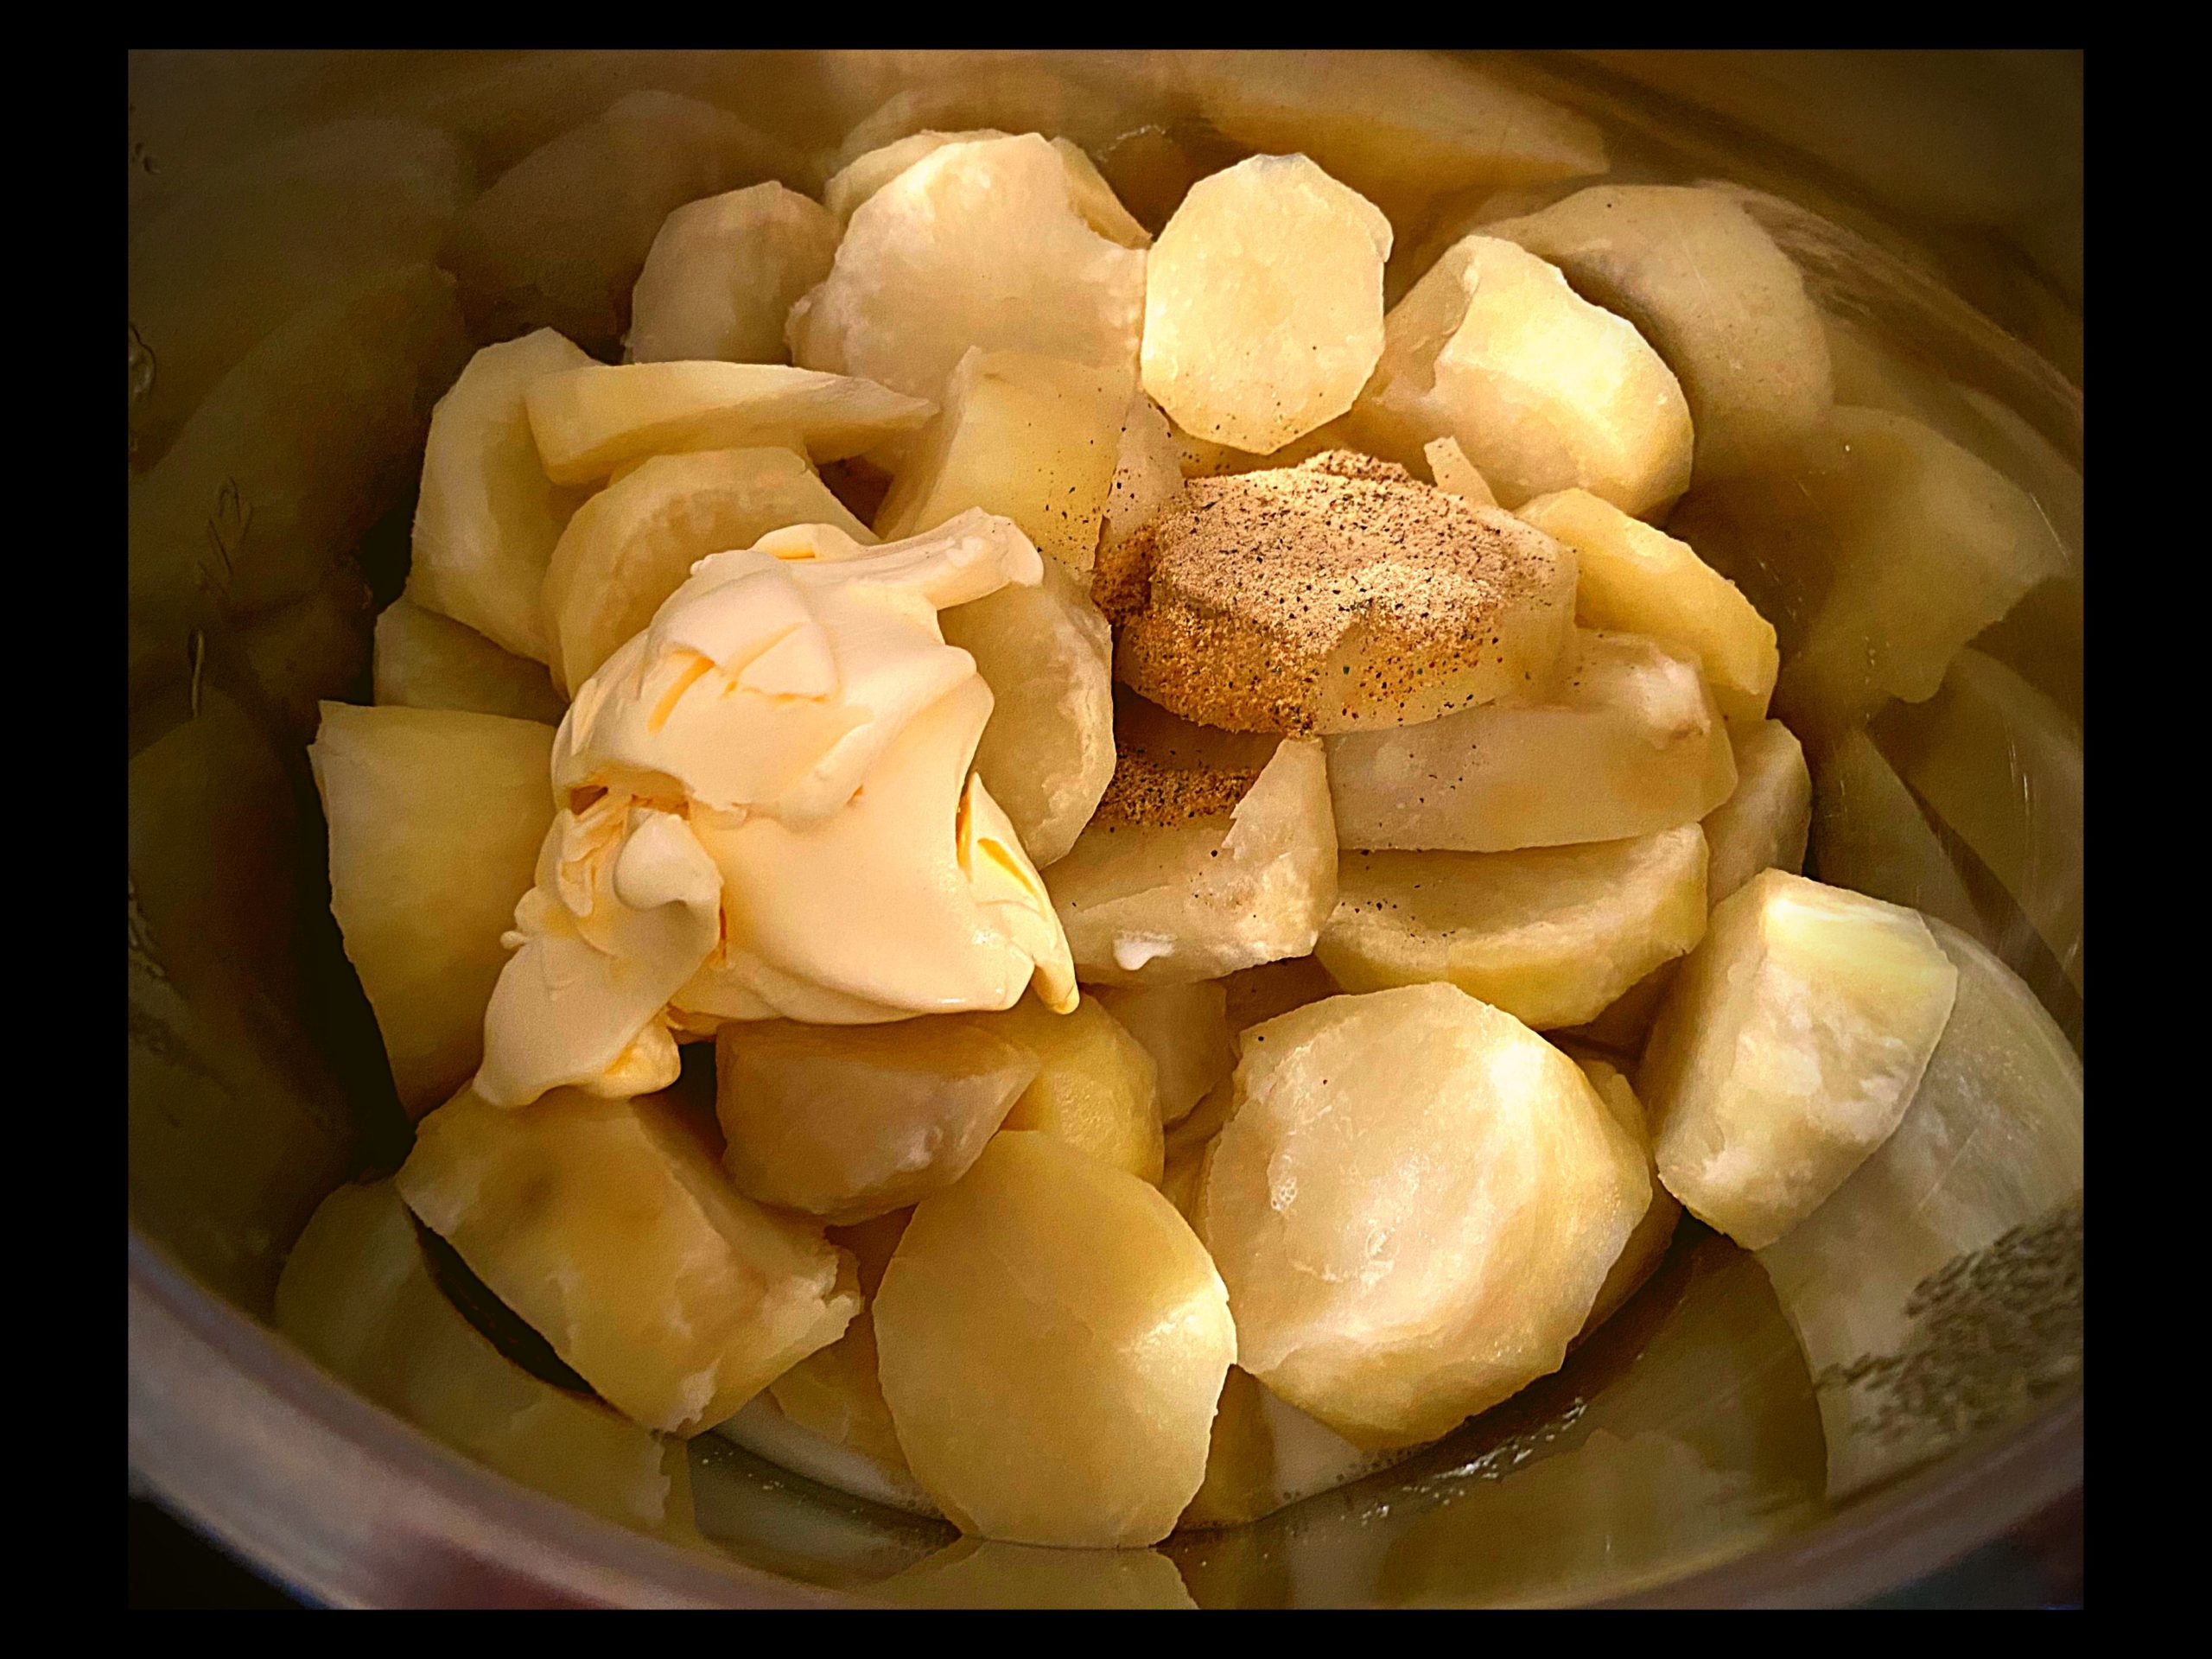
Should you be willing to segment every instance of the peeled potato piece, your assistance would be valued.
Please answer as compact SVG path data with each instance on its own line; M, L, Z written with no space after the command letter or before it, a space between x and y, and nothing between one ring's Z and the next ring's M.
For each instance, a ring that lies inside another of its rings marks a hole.
M1853 729L1822 754L1816 772L1811 853L1815 873L1822 880L1944 919L1979 938L1992 938L1948 850L1894 767L1863 729Z
M821 205L779 183L768 182L685 203L669 214L655 235L634 289L626 348L629 360L645 362L691 359L782 362L786 355L783 325L793 302L829 273L841 232L840 225Z
M1029 995L1004 1013L961 1016L1033 1058L1038 1069L1003 1119L1006 1130L1048 1132L1105 1165L1156 1184L1161 1177L1164 1153L1156 1066L1147 1049L1096 999L1086 998L1069 1014L1054 1014Z
M1917 913L1777 870L1766 870L1715 910L1706 938L1684 967L1659 1014L1638 1071L1638 1090L1649 1111L1660 1177L1694 1214L1751 1249L1770 1243L1813 1211L1891 1135L1904 1115L1951 1010L1958 978Z
M396 1183L410 1208L610 1404L645 1427L686 1437L721 1421L800 1358L836 1339L861 1304L851 1255L824 1241L819 1227L770 1212L736 1192L724 1176L705 1134L686 1111L664 1096L608 1100L564 1088L516 1109L493 1107L466 1090L425 1119Z
M2039 1390L2079 1372L2081 1323L2078 1209L2069 1241L2064 1211L2083 1189L2082 1065L2024 983L1991 953L1942 921L1930 922L1935 939L1960 976L1954 1010L1896 1131L1812 1215L1758 1254L1815 1372L1828 1446L1828 1493L1838 1499L1942 1452L1991 1416L2025 1409ZM1899 1395L1902 1378L1940 1381L1978 1403L1978 1412L1954 1412L1948 1399ZM1965 1354L1943 1333L1981 1321L2001 1328L2010 1338Z
M1732 582L1700 560L1688 544L1638 521L1598 497L1579 488L1539 498L1521 505L1516 515L1576 550L1578 563L1577 621L1584 627L1642 634L1679 653L1696 658L1721 715L1732 722L1763 720L1779 666L1776 630Z
M962 1530L1009 1541L1079 1548L1146 1546L1165 1536L1202 1482L1213 1412L1237 1343L1221 1279L1191 1229L1155 1190L1047 1134L1001 1133L957 1185L920 1203L892 1260L874 1306L883 1389L912 1471Z
M1702 830L1691 824L1636 839L1500 853L1353 852L1339 860L1338 904L1314 951L1338 982L1354 992L1436 981L1448 982L1541 1031L1589 1021L1649 971L1693 949L1705 931L1707 850Z
M377 617L374 632L373 686L377 703L490 714L557 725L567 704L543 664L507 652L474 629L420 605L404 594Z
M1135 385L1147 256L1102 236L1084 220L1063 156L1034 133L944 146L913 162L855 209L830 276L796 305L786 326L795 363L869 378L917 397L936 399L969 347L1027 352L1109 370Z
M340 1187L325 1199L292 1249L276 1290L276 1326L321 1363L373 1401L497 1471L540 1491L627 1525L652 1529L690 1521L688 1491L671 1480L667 1463L683 1455L600 1402L540 1381L502 1354L455 1308L430 1274L411 1217L391 1181Z
M798 448L817 462L849 457L924 424L931 406L868 381L780 365L693 361L589 366L535 382L527 398L530 422L546 474L559 483L582 484L604 478L627 462L661 454L775 445Z
M330 702L309 755L328 824L331 902L349 957L377 1016L403 1104L419 1116L467 1081L481 1058L484 1010L508 955L501 938L512 924L515 906L533 884L538 850L555 813L550 781L553 728L535 722L453 710L391 707L365 709Z
M725 1023L716 1037L716 1113L727 1142L721 1162L736 1190L758 1201L849 1224L899 1209L959 1178L1039 1072L1037 1058L971 1022L944 1016L925 1016L879 1027L817 1027L782 1020Z
M1182 481L1179 446L1166 416L1141 392L1131 402L1120 435L1111 486L1103 506L1099 540L1091 572L1091 597L1109 620L1118 623L1141 608L1147 600L1148 550L1138 535L1180 494Z
M1210 1157L1200 1205L1202 1233L1228 1287L1238 1327L1239 1362L1276 1393L1359 1446L1377 1448L1428 1441L1557 1368L1650 1199L1642 1152L1573 1063L1516 1020L1448 985L1429 984L1325 1000L1245 1033L1236 1083L1237 1103Z
M1332 1490L1409 1455L1412 1447L1380 1452L1354 1445L1311 1416L1282 1401L1242 1368L1231 1367L1214 1421L1205 1482L1180 1520L1182 1529L1202 1529L1243 1526L1267 1516L1311 1494Z
M1132 988L1108 987L1090 993L1111 1013L1151 1055L1157 1070L1160 1113L1163 1124L1173 1125L1185 1117L1208 1091L1228 1077L1234 1066L1236 1051L1226 1015L1226 991L1221 981Z
M1423 454L1428 464L1435 487L1478 505L1497 505L1497 497L1487 481L1466 455L1456 439L1446 435L1423 444Z
M1692 429L1688 406L1673 372L1630 322L1578 296L1555 268L1510 242L1478 234L1452 247L1389 315L1386 347L1359 403L1354 427L1380 453L1409 464L1433 438L1452 436L1508 508L1548 492L1582 488L1634 515L1660 512L1687 488L1691 471Z
M582 505L562 533L545 572L541 600L553 672L571 695L620 646L649 624L659 606L688 578L694 563L714 553L751 546L769 531L800 524L830 524L866 546L877 539L825 486L800 454L776 447L712 450L647 457Z
M1593 1057L1575 1058L1600 1099L1644 1151L1651 1201L1607 1274L1580 1335L1585 1338L1611 1317L1656 1271L1673 1240L1682 1211L1681 1204L1660 1183L1652 1159L1645 1113L1627 1077L1612 1064Z
M1541 702L1483 706L1415 725L1335 735L1327 740L1331 789L1339 840L1347 847L1491 851L1624 839L1696 821L1727 798L1737 781L1728 731L1693 662L1639 636L1579 630L1565 683Z
M1096 817L1068 853L1045 876L1082 980L1112 985L1166 985L1214 978L1254 964L1309 953L1336 896L1336 842L1321 747L1313 740L1285 739L1230 811L1147 823L1119 814Z
M885 540L896 540L934 528L974 507L1012 518L1039 548L1079 573L1091 569L1103 509L1111 486L1128 400L1127 377L1106 370L1026 353L972 350L962 359L944 391L941 410L917 440L878 512L875 527Z
M906 1464L879 1381L879 1354L871 1308L886 1268L907 1224L910 1213L901 1210L851 1227L832 1227L826 1233L830 1242L854 1253L861 1292L870 1305L861 1308L837 1341L806 1357L769 1384L767 1393L783 1415L791 1422L893 1471L904 1472Z
M992 128L957 132L919 131L859 156L836 173L824 186L823 202L842 226L849 223L854 212L880 188L926 156L949 145L1015 137ZM1149 245L1151 236L1122 205L1083 148L1065 137L1050 140L1066 169L1071 203L1094 232L1122 247L1141 249Z
M1832 400L1830 369L1824 332L1797 268L1743 207L1716 191L1677 186L1601 185L1583 190L1536 213L1488 224L1485 235L1512 241L1560 268L1581 296L1630 321L1678 377L1695 429L1694 474L1700 480L1771 469L1824 420Z
M1253 156L1193 186L1152 250L1147 270L1142 353L1143 390L1180 425L1198 436L1264 454L1348 411L1384 347L1381 276L1393 241L1390 223L1373 205L1301 155Z

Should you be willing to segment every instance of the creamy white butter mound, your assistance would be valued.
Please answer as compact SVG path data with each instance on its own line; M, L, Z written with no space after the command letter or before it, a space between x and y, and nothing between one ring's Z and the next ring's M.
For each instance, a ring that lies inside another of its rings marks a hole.
M823 1024L876 1023L925 1013L1011 1007L1033 980L1044 1002L1064 1012L1077 1000L1071 953L1043 884L1009 822L970 767L993 699L968 652L944 643L937 613L1013 585L1041 582L1041 556L1013 521L972 510L926 534L871 549L830 525L798 525L701 561L651 621L582 686L553 745L552 782L561 805L506 942L512 951L489 1004L478 1093L497 1104L520 1105L559 1085L624 1096L668 1086L678 1074L676 1033L705 1034L724 1021L783 1017Z

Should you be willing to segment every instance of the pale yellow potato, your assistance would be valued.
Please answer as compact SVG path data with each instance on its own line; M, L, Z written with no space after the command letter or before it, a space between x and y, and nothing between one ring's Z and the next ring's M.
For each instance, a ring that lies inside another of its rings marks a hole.
M543 662L548 649L538 600L548 561L579 497L549 480L541 463L524 401L528 387L545 375L591 365L589 356L550 327L480 350L439 402L431 421L415 520L409 589L418 603L466 624L511 652Z
M336 551L352 548L404 495L418 464L431 407L468 355L451 277L425 264L371 276L305 308L268 334L206 395L156 466L130 481L128 498L127 611L130 690L134 701L164 685L184 686L195 672L195 634L245 622L322 589Z
M1539 702L1490 704L1408 727L1336 734L1327 740L1330 781L1339 842L1351 848L1496 851L1640 836L1700 819L1733 791L1737 772L1726 728L1694 662L1640 636L1579 629L1565 682Z
M620 97L597 118L552 138L502 174L462 214L446 251L479 333L496 337L550 325L603 357L614 355L629 319L629 299L653 241L669 214L683 204L773 176L799 177L799 160L788 148L722 108L664 91L646 89Z
M1694 1215L1751 1249L1770 1244L1812 1212L1891 1135L1905 1112L1950 1012L1959 977L1916 912L1777 870L1767 870L1714 910L1707 936L1671 987L1638 1068L1637 1088L1649 1114L1660 1178Z
M726 1022L715 1038L716 1114L726 1141L721 1165L738 1191L760 1202L849 1224L887 1214L959 1179L1039 1072L1038 1058L982 1027L957 1018L927 1015L878 1027L819 1027L782 1020Z
M515 906L533 884L537 853L556 810L550 780L554 728L536 722L453 710L391 707L367 709L330 702L308 754L327 821L331 905L349 956L378 1019L402 1103L415 1116L430 1109L467 1082L481 1059L484 1010L508 954L500 939L512 925Z
M1412 1452L1412 1447L1378 1452L1355 1446L1313 1417L1275 1396L1246 1370L1232 1366L1214 1421L1205 1483L1179 1520L1184 1529L1215 1529L1248 1525L1314 1493L1329 1491L1389 1465Z
M585 367L535 382L526 399L531 426L546 474L560 483L583 484L603 479L626 463L657 454L772 445L795 448L817 461L842 459L922 427L932 406L872 382L781 365L689 361Z
M1096 817L1067 855L1051 867L1045 878L1082 980L1112 985L1165 985L1215 978L1257 963L1308 954L1336 899L1336 842L1322 747L1312 739L1284 739L1233 809L1166 824Z
M968 1536L869 1588L869 1596L901 1607L1011 1610L1184 1611L1198 1608L1173 1560L1149 1548L1079 1549L1041 1548Z
M377 617L374 628L373 690L376 703L492 714L557 726L568 702L543 664L509 653L475 630L416 603L404 593Z
M1208 1092L1229 1076L1236 1062L1236 1047L1226 1014L1226 988L1220 980L1142 988L1104 987L1088 993L1118 1020L1153 1058L1157 1072L1160 1115L1164 1126L1182 1121Z
M1958 652L1941 689L1902 740L1900 771L1938 820L1955 832L2014 899L2075 989L2082 989L2083 916L2082 843L2084 807L2082 734L2055 704L1997 659L1969 647Z
M1578 563L1577 621L1585 627L1642 634L1698 661L1717 707L1730 722L1762 721L1780 667L1776 630L1733 583L1700 560L1689 544L1639 521L1586 490L1574 489L1523 502L1516 515L1576 550Z
M367 1397L455 1449L524 1484L622 1524L652 1529L690 1521L688 1484L671 1481L670 1464L683 1456L602 1403L540 1381L505 1356L453 1306L429 1272L411 1217L391 1181L340 1186L324 1200L292 1249L275 1294L276 1327L322 1365Z
M1262 454L1277 449L1349 410L1384 348L1381 273L1393 239L1389 222L1373 205L1301 155L1253 156L1193 186L1160 237L1148 262L1141 361L1144 390L1179 425L1201 437Z
M771 1212L735 1192L719 1168L709 1135L690 1110L664 1095L610 1100L563 1088L517 1110L493 1107L466 1090L424 1119L395 1183L414 1215L452 1245L474 1272L612 1405L644 1427L685 1437L720 1422L798 1360L836 1340L861 1305L852 1255L824 1241L820 1225Z
M1810 838L1813 868L1820 879L1939 918L1986 941L1994 937L1966 887L1953 857L1891 762L1863 729L1853 728L1820 756L1815 772L1814 819Z
M1126 378L1116 372L1027 353L970 349L944 388L940 410L903 460L874 523L886 541L923 533L974 507L1014 519L1038 548L1080 574L1091 569L1104 504L1110 492L1128 398Z
M854 1253L861 1293L868 1300L836 1342L809 1355L770 1383L766 1392L787 1420L895 1471L905 1471L905 1461L879 1381L879 1355L871 1305L911 1213L900 1210L851 1227L831 1227L825 1233L830 1242Z
M1907 1354L1937 1338L1934 1326L1955 1303L1922 1292L1961 1258L1994 1250L1980 1285L2013 1328L2041 1338L1993 1355L2013 1387L2031 1382L2024 1370L2079 1367L2078 1344L2068 1354L2062 1332L2079 1330L2078 1213L2075 1217L2075 1280L2032 1268L2038 1224L2049 1229L2083 1190L2083 1077L2082 1062L2025 984L1988 950L1941 920L1929 924L1937 944L1960 976L1954 1010L1904 1116L1895 1131L1814 1214L1758 1254L1814 1371L1828 1446L1828 1493L1839 1499L1945 1450L1971 1427L1923 1413L1899 1421L1881 1368L1859 1369L1864 1361ZM2024 1257L2022 1272L2004 1272L2006 1245Z
M1497 505L1495 493L1455 438L1448 435L1431 440L1422 446L1435 487L1480 505Z
M1353 993L1438 981L1449 982L1541 1031L1573 1026L1593 1019L1645 975L1693 949L1706 930L1707 849L1700 827L1689 824L1635 839L1492 853L1355 851L1340 858L1338 902L1314 952L1338 982Z
M830 276L795 306L786 327L795 363L868 378L918 397L937 400L962 357L972 347L1033 353L1109 370L1134 389L1145 283L1146 253L1117 245L1084 222L1063 156L1043 137L1029 135L945 145L912 163L855 209Z
M1165 1148L1155 1064L1147 1049L1095 998L1086 997L1068 1014L1053 1014L1031 995L1003 1013L958 1016L1025 1054L1036 1063L1034 1075L1003 1117L1005 1129L1051 1134L1102 1163L1155 1184L1161 1179Z
M771 531L802 524L830 524L866 546L877 539L825 486L801 454L779 447L699 451L643 458L578 507L554 549L544 575L541 601L553 673L571 696L617 649L649 625L658 607L688 578L693 563L715 553L751 546Z
M1148 544L1138 535L1180 494L1183 480L1179 442L1166 416L1141 392L1131 401L1118 441L1116 464L1109 490L1103 506L1099 540L1091 572L1091 595L1102 612L1115 623L1143 608L1147 596Z
M1689 407L1672 371L1630 322L1578 296L1556 268L1510 241L1476 234L1452 247L1389 315L1386 348L1361 397L1353 425L1369 448L1411 466L1435 437L1453 437L1507 508L1548 493L1582 487L1634 515L1661 514L1689 484L1693 439Z
M830 70L843 85L839 105L855 116L833 155L831 170L907 136L930 130L992 130L1019 134L1064 135L1094 149L1165 116L1160 92L1107 54L1077 50L1041 52L1033 49L957 50L925 49L841 53Z
M1077 1548L1143 1546L1164 1538L1203 1481L1211 1418L1238 1341L1221 1278L1198 1238L1166 1198L1141 1180L1089 1157L1053 1135L1013 1132L996 1136L963 1179L918 1205L874 1304L883 1389L912 1471L961 1529L1003 1541Z
M950 144L1007 138L1014 135L992 128L954 132L919 131L857 156L831 176L823 188L823 203L842 227L849 223L854 212L874 194L924 157ZM1071 204L1094 232L1122 247L1141 249L1149 245L1151 236L1124 207L1081 145L1064 137L1050 140L1066 171Z
M625 359L643 362L690 359L780 362L785 359L784 323L792 303L829 273L842 227L821 204L773 181L688 202L670 213L655 235L633 290Z
M1324 1000L1246 1032L1236 1084L1236 1103L1208 1160L1200 1207L1201 1231L1227 1286L1238 1326L1239 1363L1279 1395L1357 1445L1375 1449L1428 1441L1558 1367L1650 1199L1642 1150L1571 1061L1516 1020L1448 985L1428 984Z
M1643 1150L1651 1194L1650 1202L1605 1280L1580 1336L1586 1337L1613 1315L1656 1271L1669 1247L1682 1212L1681 1204L1660 1182L1652 1158L1646 1115L1626 1076L1611 1063L1595 1057L1573 1056L1605 1104Z
M1560 269L1581 296L1630 321L1678 378L1694 426L1696 479L1737 475L1775 467L1826 418L1832 399L1830 365L1820 318L1796 267L1740 205L1714 190L1676 186L1600 185L1583 190L1540 212L1487 225L1484 234L1516 243Z

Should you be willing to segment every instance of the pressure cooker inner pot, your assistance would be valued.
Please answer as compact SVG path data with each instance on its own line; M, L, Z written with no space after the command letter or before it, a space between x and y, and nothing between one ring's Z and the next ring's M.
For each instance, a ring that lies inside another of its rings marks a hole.
M1815 404L1803 432L1726 477L1700 474L1666 522L1777 623L1786 673L1776 709L1802 735L1815 780L1808 875L1922 911L1960 952L2012 970L1961 995L1944 1083L1958 1111L1926 1147L1916 1200L1793 1251L1752 1254L1687 1217L1654 1276L1559 1370L1412 1456L1236 1526L1180 1529L1151 1551L1050 1551L986 1543L713 1433L671 1442L578 1430L531 1483L599 1518L728 1566L732 1600L773 1580L889 1599L1220 1605L1579 1602L1631 1594L1878 1532L1929 1491L1966 1491L1964 1515L1916 1565L1928 1570L2018 1519L2017 1495L1980 1475L2033 1435L2078 1459L2081 1378L2082 621L2080 61L2037 54L478 53L139 54L130 64L130 1202L138 1270L265 1325L289 1251L334 1188L398 1166L413 1140L376 1023L332 921L324 815L307 753L323 700L368 703L372 626L404 587L429 411L475 347L551 326L603 362L621 361L633 283L663 219L683 203L772 178L810 194L853 156L922 131L1038 133L1078 145L1136 220L1156 236L1193 182L1252 155L1302 151L1389 215L1392 304L1460 237L1605 185L1698 185L1750 217L1802 283L1815 321L1790 357L1747 374L1756 448L1763 385L1795 377ZM443 1307L559 1398L582 1387L540 1338L427 1233L424 1258ZM381 1401L435 1440L454 1440L455 1416L500 1411L502 1382L456 1369L447 1395L427 1385ZM448 1468L445 1495L491 1506L529 1466ZM188 1467L167 1463L164 1500L219 1529ZM293 1356L295 1401L336 1401L346 1386ZM1568 271L1588 297L1630 309L1596 259ZM1787 1303L1848 1263L1854 1296ZM1986 1120L2025 1148L1993 1161L1971 1142ZM1298 1485L1297 1433L1276 1426L1278 1479ZM301 1466L302 1509L345 1500ZM316 1593L311 1564L262 1560Z

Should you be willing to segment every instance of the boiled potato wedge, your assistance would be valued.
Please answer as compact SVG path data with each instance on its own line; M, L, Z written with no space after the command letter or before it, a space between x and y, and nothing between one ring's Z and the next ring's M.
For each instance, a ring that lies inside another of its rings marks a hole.
M922 130L857 156L830 177L824 187L823 202L842 227L849 223L854 212L879 189L925 156L950 144L1007 138L1015 136L993 128L953 132ZM1071 204L1094 232L1121 246L1140 250L1149 245L1151 236L1122 205L1087 153L1072 140L1058 136L1050 141L1065 167Z
M1199 1529L1239 1527L1265 1517L1313 1493L1329 1491L1391 1464L1413 1449L1380 1452L1356 1446L1306 1414L1281 1400L1243 1368L1231 1367L1214 1422L1205 1482L1180 1520L1182 1528Z
M1650 1203L1604 1281L1580 1336L1586 1337L1611 1317L1656 1270L1670 1244L1682 1213L1681 1204L1662 1185L1652 1160L1646 1116L1626 1075L1609 1062L1594 1057L1577 1057L1576 1061L1605 1105L1644 1151L1651 1192Z
M1180 449L1168 420L1151 400L1141 394L1131 401L1118 442L1114 474L1102 512L1100 536L1091 573L1091 597L1103 613L1116 624L1143 608L1148 598L1148 545L1138 535L1178 497L1181 490Z
M1108 1166L1156 1184L1162 1174L1164 1148L1156 1065L1147 1049L1096 1000L1086 996L1070 1014L1055 1014L1030 996L1004 1013L960 1016L1029 1058L1037 1069L1003 1119L1005 1129L1050 1133Z
M1454 437L1446 436L1431 440L1422 446L1435 487L1478 505L1497 505L1496 493Z
M692 359L778 362L785 361L784 323L792 304L830 272L842 226L818 202L773 181L684 203L667 216L655 235L633 290L626 357L641 362Z
M788 1421L897 1472L906 1467L879 1380L879 1353L871 1308L885 1271L906 1225L911 1212L900 1210L851 1227L831 1227L826 1234L830 1242L855 1254L861 1291L871 1305L861 1307L837 1341L806 1357L769 1384L767 1394Z
M566 700L542 663L511 654L474 629L416 602L404 593L377 617L374 632L373 686L377 703L496 715L556 725L566 709Z
M1163 1124L1172 1126L1185 1118L1205 1095L1230 1075L1236 1061L1236 1047L1226 1014L1226 988L1220 980L1141 988L1103 987L1090 993L1137 1039L1153 1058L1157 1072L1160 1114Z

